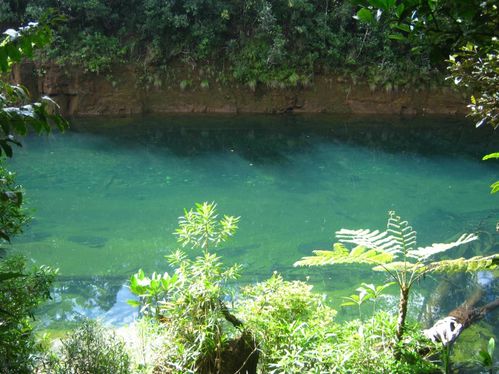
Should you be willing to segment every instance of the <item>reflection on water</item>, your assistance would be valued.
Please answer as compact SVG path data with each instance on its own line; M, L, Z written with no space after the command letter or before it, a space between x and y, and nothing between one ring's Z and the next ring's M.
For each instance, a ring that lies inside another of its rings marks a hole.
M242 216L239 233L220 252L228 264L235 262L245 265L241 283L260 280L279 270L289 279L304 279L307 275L318 290L327 291L334 297L350 294L363 281L383 282L384 278L363 267L302 269L292 268L294 262L314 249L329 248L334 232L342 228L384 228L387 210L394 209L414 225L421 245L455 239L457 233L474 231L480 234L480 242L455 250L456 257L497 252L498 235L495 228L499 213L497 197L489 194L488 185L498 177L498 163L480 161L482 155L499 149L499 143L488 128L478 129L463 121L435 118L406 119L338 118L320 116L196 116L79 120L74 122L70 132L45 138L30 137L12 161L12 168L18 171L18 179L26 188L30 206L35 208L35 218L26 233L15 241L14 246L37 262L59 267L61 276L55 290L55 301L44 309L45 323L54 326L82 315L99 316L115 323L128 321L133 315L125 300L130 297L124 283L140 267L147 271L168 271L164 256L177 247L173 234L178 216L195 202L217 201L221 212ZM426 289L437 286L439 279L427 281L418 300L422 305L429 302ZM465 299L467 293L454 288L449 306ZM495 279L487 292L495 293L497 286ZM464 288L475 284L467 279Z

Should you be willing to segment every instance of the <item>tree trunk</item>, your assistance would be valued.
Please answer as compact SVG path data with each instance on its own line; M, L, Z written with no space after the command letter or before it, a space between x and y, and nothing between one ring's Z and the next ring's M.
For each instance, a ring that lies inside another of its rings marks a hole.
M403 335L405 326L405 322L407 314L408 301L409 297L409 289L405 287L401 287L400 290L399 313L397 324L397 328L396 335L398 341L401 342Z
M476 308L475 305L478 301L477 295L475 293L470 300L467 301L460 306L449 313L447 317L439 320L430 328L423 331L424 335L431 340L435 342L440 342L445 346L451 345L459 336L463 330L475 322L483 318L486 314L499 307L499 298L481 307Z

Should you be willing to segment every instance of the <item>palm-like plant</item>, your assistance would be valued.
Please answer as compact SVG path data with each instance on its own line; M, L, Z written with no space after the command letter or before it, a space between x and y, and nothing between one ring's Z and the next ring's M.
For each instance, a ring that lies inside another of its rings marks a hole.
M450 243L436 243L426 247L416 247L416 233L407 221L403 221L394 211L390 211L386 230L382 232L378 230L356 230L342 229L335 234L340 243L334 243L332 251L322 250L315 250L313 256L304 257L293 265L298 266L310 266L344 264L364 264L373 265L373 271L385 271L398 284L400 292L399 312L396 337L400 341L403 336L410 290L415 283L428 273L441 272L476 271L496 267L499 262L499 255L495 254L488 256L478 256L467 259L463 258L448 260L432 261L433 256L458 246L476 240L477 236L473 234L464 234L455 241ZM343 243L351 243L356 245L352 250L348 250Z

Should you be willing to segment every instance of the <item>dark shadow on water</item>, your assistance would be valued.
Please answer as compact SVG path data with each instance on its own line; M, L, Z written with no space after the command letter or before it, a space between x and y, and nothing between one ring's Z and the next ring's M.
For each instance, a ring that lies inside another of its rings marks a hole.
M166 151L180 157L194 157L216 152L221 153L234 153L253 163L284 163L290 154L310 150L322 142L329 143L347 144L396 153L419 153L427 155L466 155L472 157L480 157L484 154L496 151L499 147L499 142L489 125L476 130L471 122L461 118L424 117L408 118L379 116L361 117L341 117L329 115L225 115L181 115L118 118L74 119L70 131L97 135L111 142L115 147L136 148L149 148L162 152Z

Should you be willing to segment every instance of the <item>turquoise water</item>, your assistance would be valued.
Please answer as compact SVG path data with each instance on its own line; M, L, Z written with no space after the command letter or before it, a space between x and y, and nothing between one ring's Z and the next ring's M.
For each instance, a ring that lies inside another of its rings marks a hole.
M499 176L499 163L479 161L484 153L499 150L499 143L489 129L476 130L464 120L435 118L403 119L344 118L316 115L312 116L197 116L75 120L68 133L28 138L10 163L27 192L28 205L34 209L34 220L24 234L13 242L14 247L40 264L48 264L61 270L53 301L40 314L43 324L54 327L84 315L103 318L117 324L131 321L134 311L125 304L130 295L125 285L130 275L140 268L149 271L166 269L164 256L177 247L173 233L179 216L196 202L216 201L221 213L241 216L240 227L234 239L219 251L227 263L237 262L244 265L243 282L262 280L277 270L289 279L308 279L320 290L327 290L334 296L351 294L361 281L378 280L368 268L342 268L294 269L291 264L314 249L330 247L336 230L343 228L384 228L388 210L394 210L412 223L417 232L420 246L455 239L458 233L476 231L483 233L481 242L457 251L457 255L498 252L496 226L499 216L498 196L490 195L488 186ZM455 300L465 298L465 290Z

